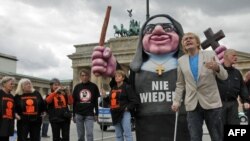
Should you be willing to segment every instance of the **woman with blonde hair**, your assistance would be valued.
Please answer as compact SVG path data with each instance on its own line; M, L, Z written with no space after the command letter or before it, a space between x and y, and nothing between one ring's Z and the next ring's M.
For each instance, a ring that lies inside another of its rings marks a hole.
M19 82L16 91L15 99L17 124L17 131L18 141L27 141L28 133L30 136L30 141L40 141L40 132L42 121L42 115L44 114L46 106L44 101L40 93L34 89L32 84L30 80L25 78L22 78Z
M113 124L115 127L116 141L125 141L123 140L129 141L133 141L133 138L131 130L131 113L134 109L135 107L139 105L140 101L139 101L130 85L124 81L126 77L125 71L121 70L117 70L115 73L115 80L116 84L115 86L111 88L110 95L106 96L106 94L102 92L102 96L103 96L105 101L109 103Z
M3 77L1 81L0 98L0 141L9 141L9 137L13 135L14 133L14 113L15 109L14 102L14 98L11 92L13 89L15 85L15 79L14 77L6 76L4 77Z

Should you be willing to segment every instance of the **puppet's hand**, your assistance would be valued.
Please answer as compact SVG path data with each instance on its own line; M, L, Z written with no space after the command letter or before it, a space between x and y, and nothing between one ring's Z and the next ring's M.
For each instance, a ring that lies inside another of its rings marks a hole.
M221 64L224 62L224 58L223 60L224 53L227 48L225 46L221 45L215 49L216 54Z
M113 56L110 48L100 46L96 46L98 47L95 47L93 52L92 55L92 72L93 72L95 76L112 76L110 77L114 76L114 73L116 69L116 60L114 56Z

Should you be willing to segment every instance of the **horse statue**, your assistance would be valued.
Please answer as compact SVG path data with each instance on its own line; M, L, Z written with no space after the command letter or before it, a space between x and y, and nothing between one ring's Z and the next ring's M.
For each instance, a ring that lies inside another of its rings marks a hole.
M125 25L121 24L121 30L120 28L122 38L123 37L127 37L128 35L128 30L124 28L124 26Z
M137 21L133 19L131 19L130 22L129 28L128 30L124 28L124 25L122 24L120 25L120 29L115 25L113 25L113 27L115 30L114 36L117 37L122 37L135 36L139 35L140 29L140 22ZM132 8L131 10L126 10L130 13L129 14L132 14ZM132 15L130 15L131 18Z
M113 25L113 27L115 30L114 36L116 37L122 36L121 35L121 30L117 28L119 27L115 26L117 25ZM118 36L116 36L116 35L117 35Z
M117 37L124 37L128 36L128 30L124 28L124 26L125 25L121 24L121 28L120 29L115 25L113 25L113 27L115 30L114 36Z
M135 36L139 35L140 29L140 23L139 22L134 20L133 18L130 22L130 27L128 32L129 32L128 36Z

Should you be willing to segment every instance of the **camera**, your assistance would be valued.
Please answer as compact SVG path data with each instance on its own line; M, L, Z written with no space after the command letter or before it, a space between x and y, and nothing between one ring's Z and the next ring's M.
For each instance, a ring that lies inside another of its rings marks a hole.
M65 93L66 95L66 89L65 88L61 88L56 92L59 94Z

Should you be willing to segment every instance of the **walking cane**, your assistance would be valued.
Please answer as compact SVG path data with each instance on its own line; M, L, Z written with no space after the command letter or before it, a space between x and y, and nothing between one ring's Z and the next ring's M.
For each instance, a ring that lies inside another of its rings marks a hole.
M110 14L111 8L111 6L108 6L107 8L105 17L104 22L102 27L101 36L99 42L99 46L103 46L104 45L106 33L109 21ZM102 121L102 123L102 141L103 141L103 132L104 126ZM103 79L102 77L101 84L102 90L103 88ZM102 99L102 107L104 106L103 97ZM104 114L102 114L102 117L104 117Z
M178 118L178 112L177 110L175 120L175 124L174 137L174 141L176 141L177 132L177 128Z

